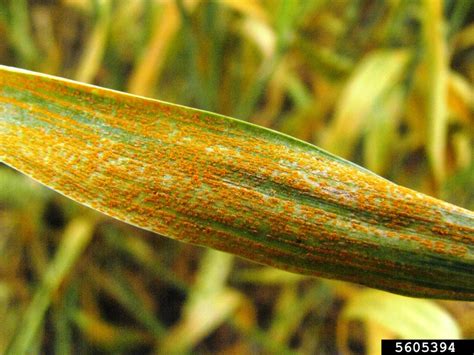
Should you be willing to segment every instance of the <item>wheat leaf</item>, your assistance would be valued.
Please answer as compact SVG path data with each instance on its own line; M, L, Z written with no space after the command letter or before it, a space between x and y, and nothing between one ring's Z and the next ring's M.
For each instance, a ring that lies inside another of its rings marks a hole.
M0 67L0 160L70 198L113 217L171 238L228 252L262 263L297 273L340 279L411 296L474 300L474 213L396 185L366 170L306 143L272 131L219 115L9 67Z

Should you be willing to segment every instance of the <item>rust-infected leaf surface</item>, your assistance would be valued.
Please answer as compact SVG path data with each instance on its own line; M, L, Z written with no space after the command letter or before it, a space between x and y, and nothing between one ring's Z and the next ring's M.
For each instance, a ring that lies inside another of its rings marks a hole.
M115 218L178 240L219 249L262 263L299 273L346 280L406 295L439 298L474 300L474 213L391 183L363 169L312 146L284 135L223 116L52 77L0 66L0 159L7 164L71 198Z

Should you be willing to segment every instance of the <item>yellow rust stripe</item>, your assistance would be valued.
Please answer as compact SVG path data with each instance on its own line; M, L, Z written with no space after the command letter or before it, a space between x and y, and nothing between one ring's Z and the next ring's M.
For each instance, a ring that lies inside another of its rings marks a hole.
M366 170L308 144L278 133L227 117L31 72L0 66L0 160L50 187L75 200L113 217L172 238L229 252L261 263L304 274L341 279L412 296L474 300L474 218L472 212L396 185Z

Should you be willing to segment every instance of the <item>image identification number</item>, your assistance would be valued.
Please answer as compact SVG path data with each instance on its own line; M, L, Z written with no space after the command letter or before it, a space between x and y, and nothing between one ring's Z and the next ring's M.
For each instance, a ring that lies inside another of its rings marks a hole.
M434 342L424 341L422 342L395 342L395 353L451 353L455 353L455 342Z

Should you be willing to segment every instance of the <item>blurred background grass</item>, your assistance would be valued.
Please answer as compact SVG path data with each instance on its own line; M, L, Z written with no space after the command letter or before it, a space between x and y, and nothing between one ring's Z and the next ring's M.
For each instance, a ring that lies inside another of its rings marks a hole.
M366 167L398 183L473 210L474 206L474 6L470 0L371 1L277 0L165 1L153 0L1 0L0 5L0 63L30 69L212 111L264 125L308 141ZM254 353L377 353L381 337L474 337L474 305L470 303L408 299L346 283L303 277L260 266L225 254L175 242L105 217L70 201L6 167L0 165L0 352L23 353L216 353L227 354Z

